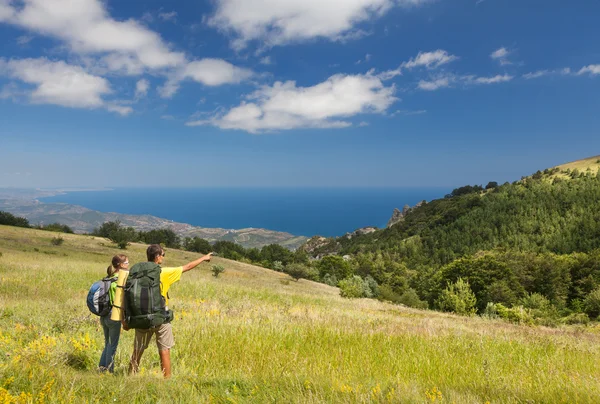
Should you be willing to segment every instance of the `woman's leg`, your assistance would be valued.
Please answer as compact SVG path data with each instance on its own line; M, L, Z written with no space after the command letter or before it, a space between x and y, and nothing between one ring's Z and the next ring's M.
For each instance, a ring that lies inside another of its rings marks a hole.
M114 359L116 352L120 336L121 328L121 321L114 321L108 318L107 321L109 332L109 339L107 355L107 365L109 372L114 373Z
M107 317L100 317L100 323L103 329L104 334L105 344L100 360L99 365L99 371L105 371L108 367L108 358L107 353L108 355L109 339L109 328L106 323Z

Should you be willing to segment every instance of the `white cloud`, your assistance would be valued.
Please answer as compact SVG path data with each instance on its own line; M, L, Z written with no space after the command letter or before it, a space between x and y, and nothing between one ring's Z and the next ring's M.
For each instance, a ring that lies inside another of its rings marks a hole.
M172 96L177 90L179 79L173 80L182 74L207 84L237 82L238 76L249 76L241 73L248 70L237 68L224 61L216 59L205 59L199 63L220 65L225 71L211 74L204 69L202 73L196 72L198 62L189 62L183 52L176 52L155 32L133 19L119 21L110 17L103 0L0 0L0 22L8 23L41 34L64 41L72 52L77 53L86 64L93 67L90 71L96 74L104 74L108 72L133 76L137 76L149 71L167 74L172 80L165 84L163 91ZM176 17L176 12L159 13L160 18L170 20ZM236 77L228 80L232 74Z
M408 69L419 67L425 67L428 69L435 69L445 64L449 63L458 59L458 57L450 54L446 51L441 49L431 52L420 52L416 57L411 59L407 62L403 63L401 67Z
M117 113L122 116L126 116L133 112L132 108L128 106L124 106L117 104L111 103L106 105L106 108L108 111Z
M427 113L427 111L425 110L397 110L389 116L393 117L399 115L409 116L414 115L421 115Z
M158 14L160 19L161 18L164 22L165 21L175 22L177 19L178 13L174 11L170 11L172 12L162 12Z
M445 74L447 75L438 76L431 80L423 80L419 81L418 86L419 89L427 91L434 91L443 88L451 87L453 84L467 86L496 84L510 81L515 77L508 75L498 75L490 77L479 77L472 75L457 76L452 74Z
M420 80L418 84L418 87L423 90L428 91L434 91L442 88L450 87L451 77L443 77L430 81Z
M364 58L365 59L359 59L355 64L367 63L371 61L372 55L368 53L367 53Z
M34 37L30 35L21 35L23 36L19 36L16 41L18 45L24 46L25 45L26 45L33 40Z
M479 77L465 76L464 79L467 84L493 84L506 82L511 81L514 77L506 74L504 75L498 75L491 77Z
M266 56L260 59L260 64L266 65L270 65L274 62L272 62L272 58L270 56Z
M15 102L24 96L27 96L27 92L17 86L17 83L12 82L3 86L0 92L0 100L10 99Z
M369 123L365 121L361 121L358 126L361 127L365 127L369 126Z
M344 119L360 114L369 113L383 113L398 99L394 97L395 87L385 87L380 79L370 74L360 75L346 75L338 74L317 85L310 87L297 87L295 81L277 82L271 86L265 86L247 97L246 101L224 113L205 120L187 122L189 126L213 125L223 129L237 129L255 133L273 130L284 130L300 128L340 128L352 125Z
M131 112L131 107L127 113L125 107L118 108L106 102L102 97L112 93L109 82L103 78L89 74L82 67L67 64L62 61L55 62L44 58L37 59L14 59L8 60L0 59L0 74L35 86L35 88L27 92L30 102L37 104L51 104L74 108L85 108L89 109L100 108L105 108L110 111L117 112L123 115Z
M546 76L551 74L553 73L549 70L538 70L540 71L532 72L528 73L523 75L523 78L528 79L526 80L534 79Z
M15 10L11 5L12 0L0 0L0 22L5 21L10 19L14 17Z
M140 80L136 83L135 98L138 99L142 98L146 96L150 88L150 83L147 79L144 79Z
M203 84L210 86L217 86L225 84L239 83L244 80L252 76L252 72L250 70L237 67L221 59L215 59L208 58L197 61L191 62L185 67L183 75Z
M588 74L593 75L600 75L600 64L595 64L597 65L589 65L579 70L578 75Z
M159 69L177 66L185 62L184 53L172 51L159 35L134 20L117 21L109 16L102 1L96 0L18 0L10 2L0 0L0 22L7 22L35 32L60 39L66 42L73 52L85 54L114 54L129 58L139 65L149 69Z
M187 79L191 79L199 83L209 86L218 86L226 84L237 84L249 78L253 75L252 71L248 69L237 67L221 59L206 58L204 59L188 63L185 67L173 74L163 87L159 89L160 94L165 98L169 98L173 96L178 89L180 82Z
M402 75L402 71L405 69L409 70L420 67L424 67L430 70L436 69L445 64L447 64L459 59L457 56L449 54L447 51L439 49L431 52L419 52L416 57L412 58L407 62L403 62L398 68L382 72L378 74L378 77L383 80L389 80L397 76ZM425 87L429 86L427 81L423 81Z
M508 56L512 53L510 51L504 47L501 47L490 54L490 57L494 60L498 61L501 65L509 65L513 63L508 60Z
M248 42L255 40L261 41L270 46L308 40L316 38L326 38L332 40L348 40L360 35L365 32L354 28L357 24L385 14L391 8L397 6L406 6L423 4L426 0L289 0L284 1L268 0L216 0L217 8L215 14L207 21L211 25L234 33L236 38L232 42L233 46L238 49L244 48Z
M570 68L562 68L564 69L550 70L540 70L535 72L531 72L523 75L523 79L529 80L543 77L553 75L563 75L563 76L572 74L572 72Z
M132 76L137 76L143 74L145 70L145 65L138 59L130 54L124 53L111 53L111 54L104 56L101 61L104 66L109 70L120 74Z

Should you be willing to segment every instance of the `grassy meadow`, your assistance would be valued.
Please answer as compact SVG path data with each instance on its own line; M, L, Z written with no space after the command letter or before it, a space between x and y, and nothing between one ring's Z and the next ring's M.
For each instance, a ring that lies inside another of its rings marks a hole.
M213 278L208 262L187 273L170 290L170 307L177 313L173 325L176 345L172 351L173 379L163 381L154 341L144 355L139 375L127 376L126 370L135 332L122 332L116 359L115 376L95 372L104 342L98 318L90 314L84 302L90 284L103 276L112 256L121 252L105 239L63 234L64 243L57 247L50 242L56 233L0 226L0 403L61 402L149 402L314 403L331 402L440 403L600 403L600 325L552 328L518 326L494 320L460 317L434 312L409 309L368 299L350 300L340 298L338 289L304 280L295 283L287 275L237 262L216 258L212 261L227 268L219 278ZM180 265L200 256L194 253L168 250L164 266ZM144 260L145 246L134 244L126 251L132 263Z

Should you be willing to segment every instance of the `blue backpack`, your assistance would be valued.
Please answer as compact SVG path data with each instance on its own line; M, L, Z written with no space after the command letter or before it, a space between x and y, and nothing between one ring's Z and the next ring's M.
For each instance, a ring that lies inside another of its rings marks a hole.
M107 277L94 283L89 290L87 298L87 305L91 313L102 317L108 315L112 308L109 292L112 283L118 279L114 277Z

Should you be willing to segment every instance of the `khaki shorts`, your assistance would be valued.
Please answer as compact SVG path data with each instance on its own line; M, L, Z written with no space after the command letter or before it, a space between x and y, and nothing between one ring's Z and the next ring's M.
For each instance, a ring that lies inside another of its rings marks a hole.
M159 351L170 350L175 344L172 331L172 327L170 323L166 323L154 328L146 329L136 329L135 332L134 349L142 352L148 347L153 335L156 334L156 343Z

